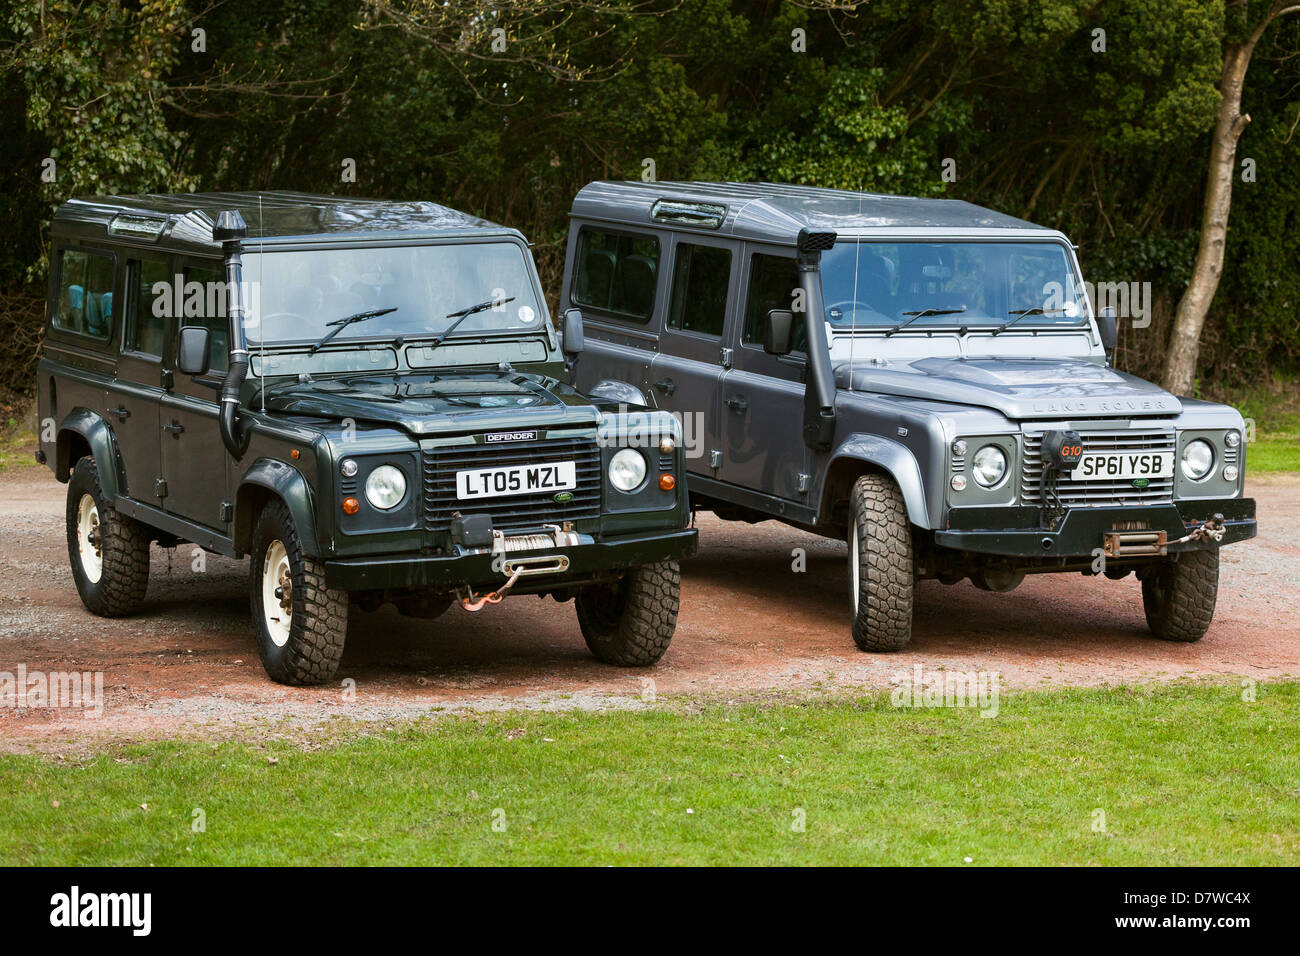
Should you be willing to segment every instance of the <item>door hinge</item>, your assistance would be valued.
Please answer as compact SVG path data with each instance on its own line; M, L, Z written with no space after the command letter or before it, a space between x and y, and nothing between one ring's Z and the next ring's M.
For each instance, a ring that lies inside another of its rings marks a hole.
M733 354L733 350L730 348L720 348L720 363L723 368L730 368L732 364Z
M165 498L168 492L166 479L160 477L155 479L155 496L159 498Z
M809 481L810 477L808 474L800 473L797 476L797 488L800 493L807 493L809 486Z
M722 452L719 450L710 450L709 457L710 463L710 467L714 469L720 468L722 461Z
M233 503L226 501L220 503L219 510L219 519L224 522L228 522L232 520L233 516Z

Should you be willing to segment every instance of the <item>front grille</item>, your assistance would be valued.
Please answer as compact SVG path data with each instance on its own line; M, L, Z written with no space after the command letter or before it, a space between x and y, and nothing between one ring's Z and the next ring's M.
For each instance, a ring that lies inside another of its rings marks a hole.
M1064 506L1113 506L1172 500L1174 477L1153 479L1146 488L1135 488L1130 480L1106 481L1076 481L1062 475L1057 481L1056 493ZM1172 429L1147 430L1081 431L1085 454L1100 452L1162 452L1174 457L1176 450L1176 436ZM1025 432L1021 476L1021 498L1026 505L1043 505L1041 485L1043 468L1041 454L1042 432Z
M601 504L601 454L595 438L554 438L501 445L426 446L423 453L424 526L431 531L448 531L454 511L466 515L489 514L496 530L510 531L599 517ZM548 464L562 461L575 461L577 487L571 490L572 501L556 502L553 491L461 502L456 496L456 473L461 470L519 465Z

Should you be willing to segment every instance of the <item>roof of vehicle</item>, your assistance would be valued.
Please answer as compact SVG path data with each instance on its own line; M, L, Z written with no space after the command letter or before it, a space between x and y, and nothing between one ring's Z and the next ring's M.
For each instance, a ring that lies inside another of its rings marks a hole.
M398 202L349 197L336 197L283 191L251 192L112 195L75 198L62 203L54 215L55 230L63 234L106 238L110 224L119 216L167 220L157 239L114 234L112 239L213 253L220 248L211 241L211 224L223 210L238 209L248 226L248 238L276 242L350 238L408 238L489 233L519 235L517 231L433 202Z
M596 181L585 186L574 199L571 216L650 225L652 208L657 201L721 204L727 209L718 229L653 221L655 225L762 241L792 243L801 229L865 235L875 233L933 235L1033 234L1036 238L1061 237L1060 232L959 200L919 198L770 183Z

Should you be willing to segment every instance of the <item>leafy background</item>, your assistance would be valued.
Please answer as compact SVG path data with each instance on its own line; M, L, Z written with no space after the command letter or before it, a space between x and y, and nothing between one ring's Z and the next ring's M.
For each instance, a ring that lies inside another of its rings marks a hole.
M485 4L477 0L272 0L261 2L8 0L0 27L0 215L6 235L0 258L0 336L17 344L0 358L0 389L28 391L38 344L49 215L61 199L88 193L276 188L440 202L516 226L532 238L547 289L558 292L568 204L575 191L593 178L639 178L649 158L659 179L770 180L964 199L1065 230L1077 242L1089 280L1152 282L1156 309L1150 329L1124 329L1119 365L1154 375L1194 256L1223 46L1242 1L1201 0L880 0L840 10L813 3L704 1ZM1253 117L1237 154L1256 163L1257 182L1235 184L1225 273L1204 334L1198 388L1208 392L1295 375L1300 348L1300 140L1300 16L1270 27L1248 74L1244 108ZM339 181L344 158L357 161L357 183ZM56 161L56 182L40 182L45 159ZM495 27L506 30L506 51L490 48ZM956 182L940 178L945 159L955 161ZM792 50L794 30L804 30L806 50ZM1093 51L1097 29L1105 30L1106 52ZM194 50L194 29L204 30L206 51Z

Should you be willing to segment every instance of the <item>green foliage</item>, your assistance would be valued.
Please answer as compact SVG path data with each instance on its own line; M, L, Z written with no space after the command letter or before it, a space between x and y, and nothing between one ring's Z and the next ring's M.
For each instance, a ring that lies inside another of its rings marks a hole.
M431 199L518 226L533 238L549 292L558 293L567 206L575 190L595 178L640 177L651 159L659 179L762 179L968 200L1063 229L1079 244L1089 279L1152 283L1161 311L1153 328L1130 338L1123 354L1133 369L1150 373L1164 348L1162 319L1179 297L1193 261L1224 44L1260 17L1263 7L1212 0L878 0L845 14L777 0L613 0L573 6L538 0L493 13L508 31L507 51L494 55L487 23L464 19L477 0L233 0L212 6L187 0L13 0L0 20L0 101L12 135L0 138L0 209L13 237L0 259L0 319L28 314L44 254L41 232L51 204L71 195L109 191L272 188ZM1300 175L1294 128L1300 109L1300 16L1270 26L1246 81L1246 105L1254 120L1241 140L1241 156L1256 159L1259 181L1236 185L1224 277L1203 340L1201 378L1219 384L1295 367L1300 350ZM41 161L54 156L58 182L40 184ZM191 48L192 29L206 30L206 52ZM341 181L341 163L357 164L357 182ZM956 182L943 181L944 160L955 163Z

